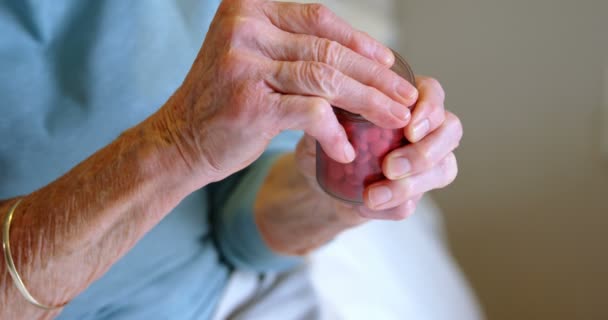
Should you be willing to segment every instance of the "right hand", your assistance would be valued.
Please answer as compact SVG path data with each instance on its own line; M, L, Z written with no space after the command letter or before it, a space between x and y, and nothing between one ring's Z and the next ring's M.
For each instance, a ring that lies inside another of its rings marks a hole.
M207 37L185 81L159 114L165 126L194 177L206 177L218 181L249 165L261 155L272 138L284 130L303 130L318 141L329 156L340 162L351 162L355 155L343 129L332 111L332 105L360 114L380 126L388 128L406 127L411 116L407 106L413 105L418 97L416 88L389 69L394 62L394 57L390 50L364 33L355 30L322 5L285 3L260 0L224 0L221 5L208 32Z

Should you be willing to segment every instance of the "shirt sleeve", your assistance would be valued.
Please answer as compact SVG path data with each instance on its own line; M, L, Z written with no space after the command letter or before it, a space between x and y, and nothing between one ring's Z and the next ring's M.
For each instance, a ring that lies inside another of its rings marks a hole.
M213 238L224 260L234 268L258 272L277 271L286 270L300 263L301 258L280 255L272 251L265 243L254 220L253 207L259 189L275 161L284 153L292 151L302 134L294 132L284 132L275 138L262 156L247 168L221 181L208 186L211 206L211 222Z

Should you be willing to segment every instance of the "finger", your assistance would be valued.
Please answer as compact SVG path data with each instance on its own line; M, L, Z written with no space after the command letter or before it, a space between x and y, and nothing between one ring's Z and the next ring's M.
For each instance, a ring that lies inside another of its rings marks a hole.
M271 88L280 93L314 96L326 99L330 104L354 113L359 114L379 126L391 129L404 127L410 119L410 112L407 107L396 102L377 89L367 86L345 75L335 68L325 63L297 61L299 62L273 62L276 64L275 73L266 81Z
M277 95L277 108L278 108L281 130L302 130L317 140L327 155L333 159L342 163L348 163L353 161L355 157L355 152L347 137L343 128L339 123L330 104L324 99L317 97L308 97L296 95Z
M407 106L412 106L418 98L418 93L415 86L384 65L364 57L335 41L308 35L296 35L278 30L267 32L267 36L261 44L262 49L271 59L283 61L316 61L330 65L351 78L365 85L376 88L397 102Z
M444 101L445 97L445 93L439 82L433 78L423 77L417 77L416 81L419 93L418 101L416 105L413 109L412 120L409 125L405 128L405 135L408 140L412 142L417 142L436 129L442 124L445 118Z
M316 178L316 141L311 135L305 134L300 140L297 145L295 153L296 155L296 162L301 169L300 171L308 178L312 179Z
M389 180L385 180L372 185L367 188L364 193L364 199L366 206L374 210L383 210L393 208L399 206L409 199L416 195L425 193L431 190L445 187L454 181L458 171L456 159L452 152L447 157L440 161L438 165L422 173L404 179L393 181Z
M398 180L422 172L431 168L453 151L459 146L463 133L462 125L459 119L452 113L446 111L446 121L437 129L417 143L409 144L392 151L384 158L382 166L384 175L392 180Z
M389 220L398 221L406 219L410 217L415 211L418 203L423 196L423 194L414 196L410 199L399 205L393 208L377 211L367 208L369 207L361 206L359 208L359 212L360 216L367 219L382 220Z
M337 16L329 9L323 5L319 4L303 4L279 2L269 2L264 8L264 12L269 19L277 28L291 33L312 35L323 38L335 41L370 59L377 61L387 66L393 66L395 59L392 51L365 33L355 30L346 22Z

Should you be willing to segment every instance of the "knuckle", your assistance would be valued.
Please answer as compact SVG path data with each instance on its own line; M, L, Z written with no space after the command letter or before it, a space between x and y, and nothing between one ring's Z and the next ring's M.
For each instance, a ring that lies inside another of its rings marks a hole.
M401 77L395 73L385 68L374 62L370 63L368 63L369 72L368 73L371 77L373 79L390 79L390 78L392 74L393 79L400 79Z
M337 65L339 62L342 54L341 45L337 42L322 38L317 38L315 41L316 55L317 61L323 62L327 64L333 65Z
M433 158L432 152L431 152L430 148L424 145L420 144L413 144L413 148L417 159L416 159L419 164L422 168L428 168L432 166Z
M431 126L433 130L443 125L446 120L446 116L443 104L440 102L431 100L425 104L425 109L426 107L428 111L428 117L431 122Z
M317 90L328 97L333 97L339 90L342 84L342 80L338 71L329 65L322 63L310 62L304 64L303 70L301 78L303 83L305 83L309 88Z
M324 99L320 98L311 98L310 106L308 109L307 116L309 120L313 123L321 123L325 121L328 117L331 111L331 107L329 105Z
M411 197L414 193L414 187L410 180L411 179L406 178L398 181L398 193L396 198L402 199L406 199Z
M425 80L428 86L435 88L441 88L441 84L440 83L436 78L430 77L426 77Z
M446 122L450 124L452 128L453 131L452 136L454 136L456 141L459 143L463 136L464 132L463 126L461 121L457 116L450 112L446 112Z
M445 111L445 117L447 121L454 122L460 122L460 120L456 115L449 111Z
M322 26L327 25L333 19L333 14L329 8L322 4L318 3L313 3L315 4L310 4L306 6L305 14L306 14L308 20L315 25Z
M447 119L446 113L443 104L436 103L432 106L433 108L433 118L435 118L437 122L437 126L438 126L444 123Z
M443 188L449 185L454 182L457 176L458 172L458 168L456 158L454 154L450 153L440 164L440 168L442 172L442 175L444 179L440 187Z
M433 90L438 97L442 100L445 99L445 92L441 84L436 78L428 77L423 79L425 80L424 81L429 88Z

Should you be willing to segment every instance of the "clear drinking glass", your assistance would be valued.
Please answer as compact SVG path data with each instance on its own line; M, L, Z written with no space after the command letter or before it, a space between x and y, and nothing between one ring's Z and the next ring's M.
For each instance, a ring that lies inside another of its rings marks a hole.
M355 149L356 157L352 163L344 164L335 161L328 157L317 142L316 171L317 181L326 193L336 198L350 203L363 204L363 190L369 185L385 178L382 172L381 166L384 158L390 151L410 143L405 139L403 129L386 129L376 126L359 115L334 107L334 111L340 124L344 127L349 140ZM394 51L396 60L392 70L411 83L415 85L415 78L411 68L401 56Z

